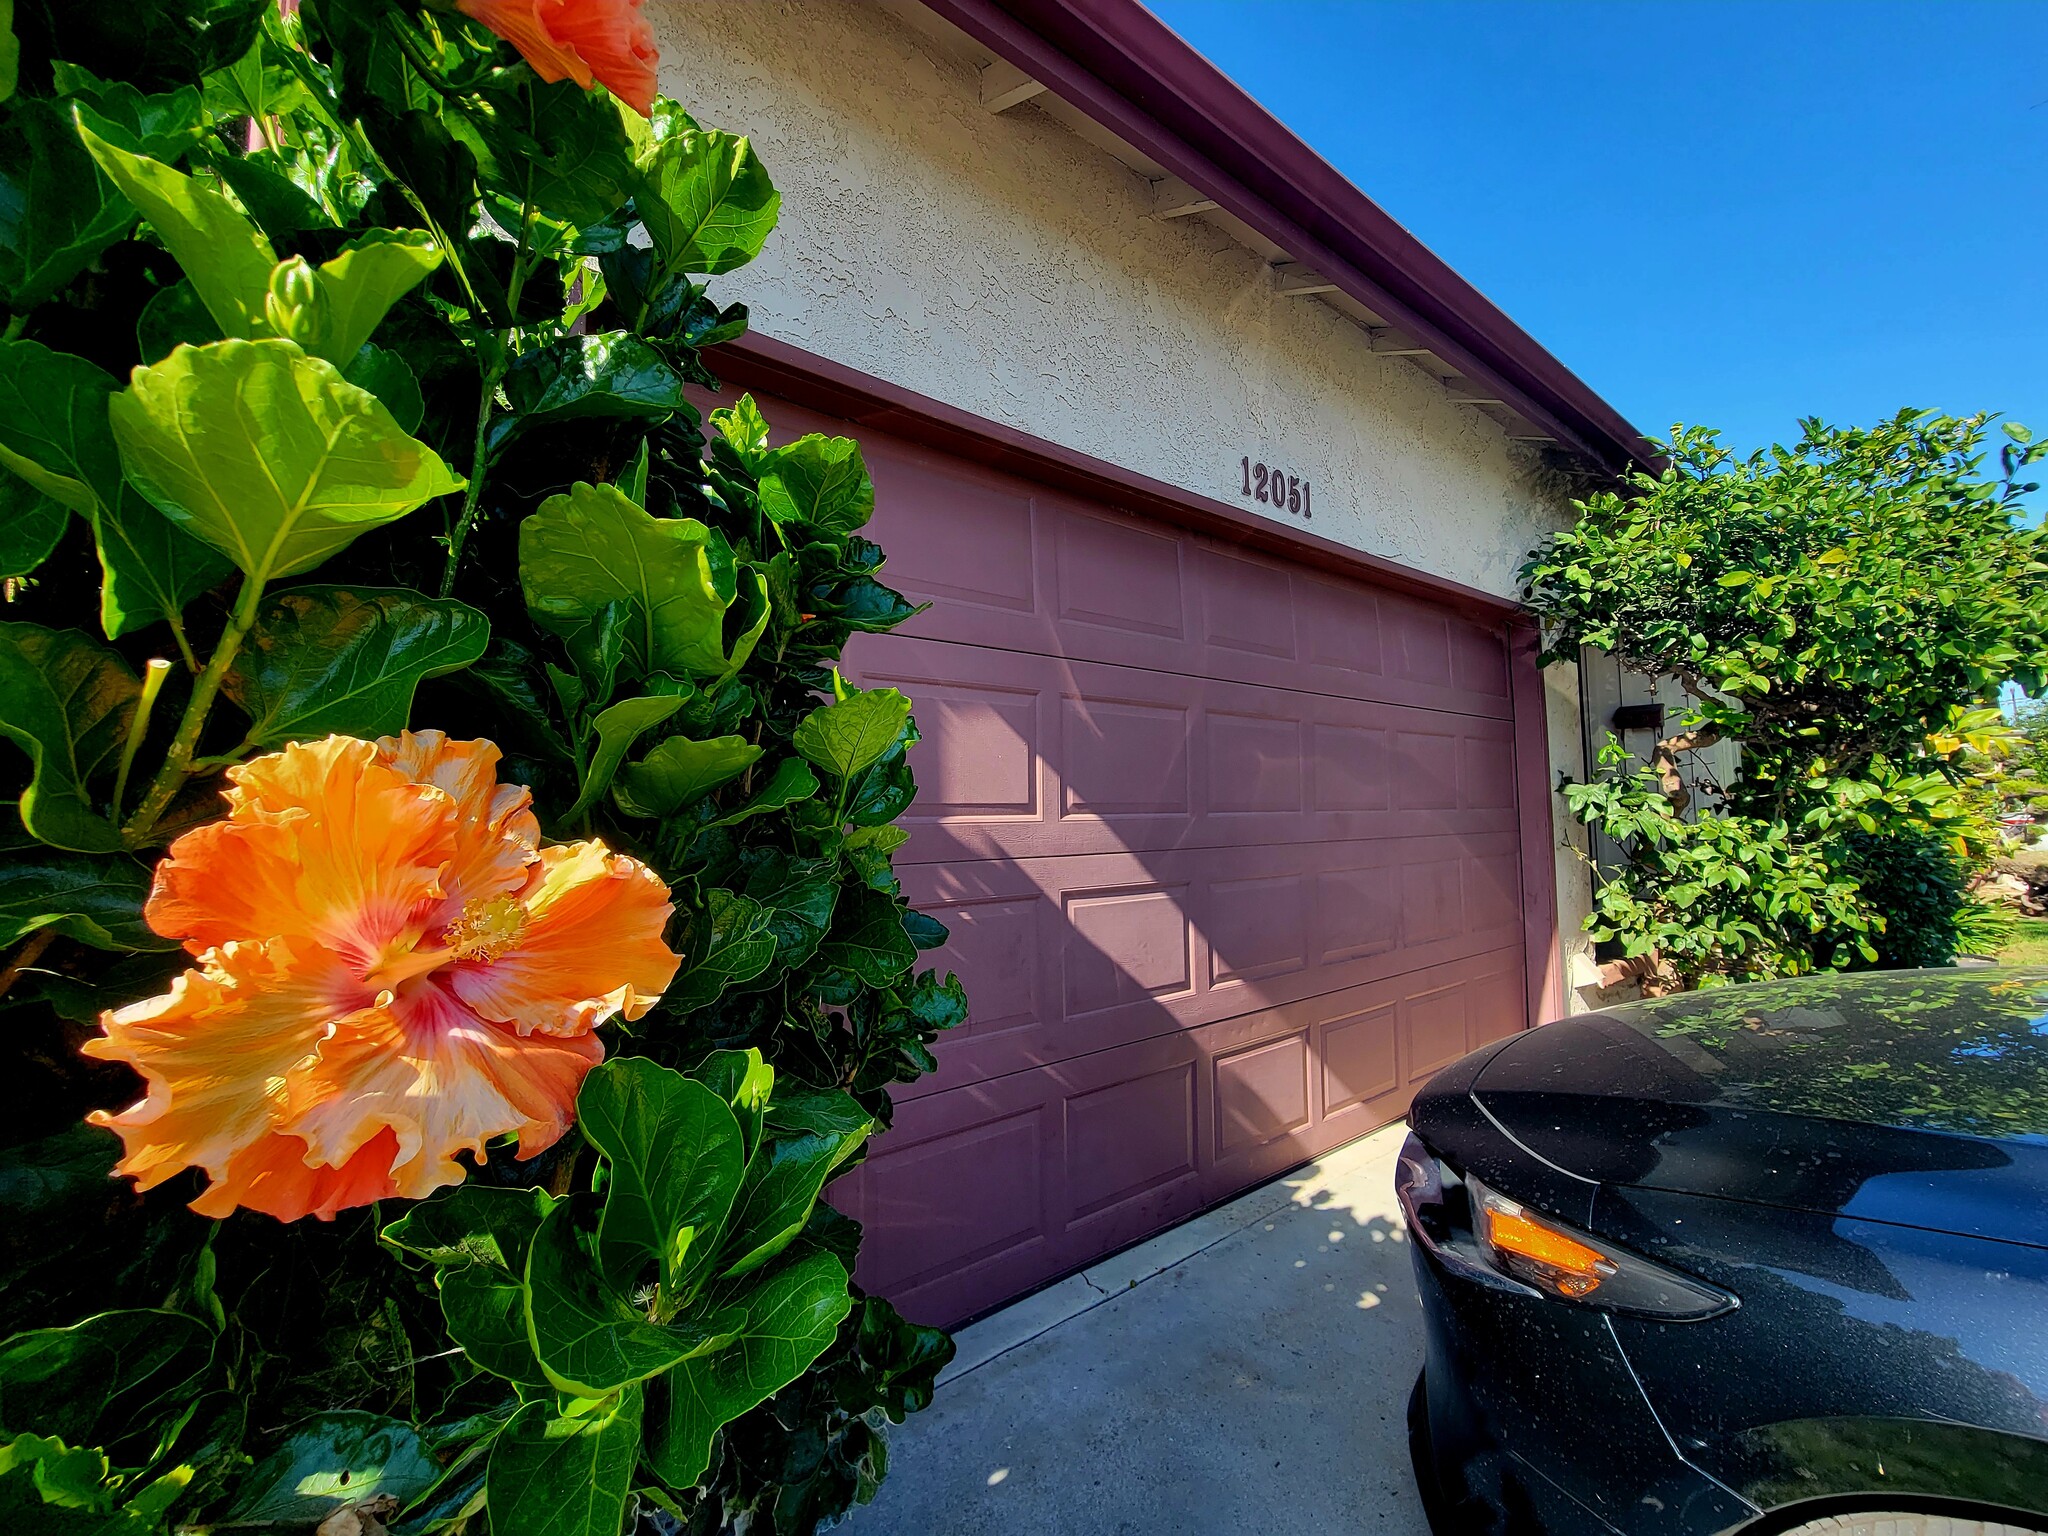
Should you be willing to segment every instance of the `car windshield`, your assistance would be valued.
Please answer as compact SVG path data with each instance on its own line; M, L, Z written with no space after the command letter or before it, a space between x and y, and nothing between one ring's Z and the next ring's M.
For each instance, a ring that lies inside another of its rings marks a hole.
M2048 970L1944 970L1812 977L1705 991L1605 1010L1710 1081L1723 1102L1786 1113L1817 1115L1998 1138L2048 1141Z

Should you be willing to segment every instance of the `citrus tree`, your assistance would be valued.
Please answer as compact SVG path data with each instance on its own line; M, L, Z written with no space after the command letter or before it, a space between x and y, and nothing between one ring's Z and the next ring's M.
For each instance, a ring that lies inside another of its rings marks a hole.
M2048 574L2042 533L2021 514L2026 470L2043 456L2025 429L2007 424L1993 474L1984 465L1987 417L1955 419L1909 410L1869 430L1806 421L1798 442L1739 458L1702 428L1674 432L1666 467L1579 503L1576 524L1545 542L1522 570L1525 598L1545 624L1548 659L1575 659L1583 645L1611 652L1629 669L1681 683L1689 706L1643 767L1612 748L1591 781L1564 789L1574 814L1622 846L1626 865L1600 884L1591 931L1619 945L1651 989L1879 963L1938 963L1950 954L1969 866L1989 853L1989 830L1958 787L1968 757L1997 750L2005 729L1993 702L2007 680L2037 690L2048 662ZM1725 738L1740 742L1742 770L1713 813L1692 816L1680 767L1688 755Z
M627 1528L804 1532L872 1495L886 1465L881 1427L924 1404L952 1345L852 1284L860 1228L820 1198L890 1119L889 1087L933 1068L932 1041L966 1015L960 984L917 963L945 929L906 906L891 867L918 733L905 696L851 686L835 667L847 638L910 617L863 533L876 498L856 443L819 434L782 442L746 396L701 416L687 390L717 387L706 352L745 330L746 309L711 290L763 249L780 200L752 146L657 94L655 43L635 0L303 0L0 0L0 986L0 1529L145 1535L177 1528L612 1536Z

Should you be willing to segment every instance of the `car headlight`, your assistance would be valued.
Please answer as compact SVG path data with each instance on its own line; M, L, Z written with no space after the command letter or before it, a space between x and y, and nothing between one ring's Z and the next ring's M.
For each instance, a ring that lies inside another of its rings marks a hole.
M1411 1135L1400 1153L1396 1185L1412 1237L1454 1275L1483 1285L1660 1321L1700 1321L1726 1313L1741 1304L1732 1293L1588 1234L1505 1196L1471 1176L1459 1177Z

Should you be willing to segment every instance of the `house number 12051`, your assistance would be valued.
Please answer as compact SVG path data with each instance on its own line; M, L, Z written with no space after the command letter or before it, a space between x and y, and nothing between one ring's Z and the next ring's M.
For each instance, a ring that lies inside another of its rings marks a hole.
M1243 476L1242 496L1307 519L1312 517L1312 499L1310 482L1277 467L1255 462L1245 456L1240 459Z

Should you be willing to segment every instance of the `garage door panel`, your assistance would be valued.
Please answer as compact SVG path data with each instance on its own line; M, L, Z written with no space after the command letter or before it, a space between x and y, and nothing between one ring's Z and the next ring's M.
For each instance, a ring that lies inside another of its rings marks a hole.
M864 431L861 444L879 493L871 534L890 554L883 578L915 601L933 603L903 634L1058 656L1501 716L1509 714L1504 634L1444 609L1072 498Z
M975 859L1511 830L1516 824L1511 721L932 642L901 641L849 671L864 686L894 686L913 698L925 740L912 753L920 794L903 821L911 835L898 865Z
M833 1202L868 1225L858 1278L918 1321L949 1325L1169 1225L1399 1115L1415 1089L1402 1024L1410 1016L1475 1018L1500 1000L1495 980L1517 974L1522 952L1511 947L1462 963L1340 990L1157 1039L1082 1055L1000 1080L899 1103L895 1128L878 1142L867 1163L830 1189ZM944 1209L949 1201L973 1207L967 1214Z
M904 1091L914 1097L1497 950L1520 941L1519 913L1498 898L1519 877L1512 833L1284 847L1260 847L914 866L901 871L907 898L950 928L949 942L926 959L941 971L953 969L969 983L970 1021L938 1041L939 1071Z

